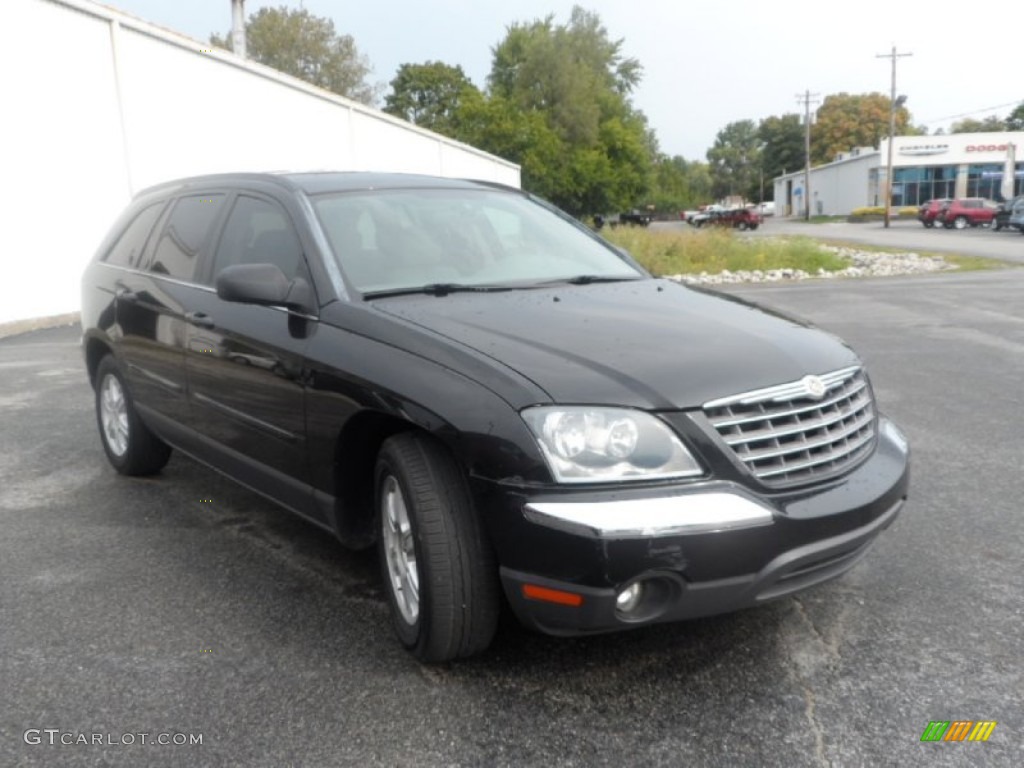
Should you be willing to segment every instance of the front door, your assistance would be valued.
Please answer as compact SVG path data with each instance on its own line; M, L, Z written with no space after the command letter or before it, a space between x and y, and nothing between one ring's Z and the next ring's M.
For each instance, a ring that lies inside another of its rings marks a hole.
M287 212L275 201L253 194L239 194L234 201L215 250L211 267L206 272L210 289L197 300L188 319L186 357L192 427L199 433L205 460L236 475L254 489L275 497L300 512L313 515L306 452L304 361L308 338L316 331L317 321L280 308L222 301L213 290L217 275L224 267L240 264L270 263L280 267L288 278L309 277L298 236Z

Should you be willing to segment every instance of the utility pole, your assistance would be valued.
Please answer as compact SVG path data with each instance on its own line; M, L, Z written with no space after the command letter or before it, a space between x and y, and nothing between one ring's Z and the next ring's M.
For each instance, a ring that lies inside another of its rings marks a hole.
M244 4L245 0L231 0L232 10L232 49L234 53L242 58L246 58L246 44L245 21Z
M896 111L905 101L905 97L901 97L897 101L896 90L896 63L898 58L912 56L912 53L898 53L895 44L890 53L877 55L876 58L891 58L891 84L890 115L887 168L885 191L885 209L884 228L890 228L892 201L893 153Z
M805 111L804 119L805 125L805 181L804 186L805 214L805 220L809 221L811 214L810 171L811 166L810 153L810 138L811 130L810 107L812 103L818 103L816 101L818 94L811 94L808 89L804 94L797 96L798 103L803 103Z

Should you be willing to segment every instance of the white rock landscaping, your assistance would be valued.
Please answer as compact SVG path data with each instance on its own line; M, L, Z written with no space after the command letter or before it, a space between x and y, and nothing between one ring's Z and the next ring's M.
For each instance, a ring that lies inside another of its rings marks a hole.
M666 275L670 279L690 284L722 284L752 282L774 282L794 280L909 275L954 270L957 266L937 256L923 256L915 252L885 253L858 250L854 248L822 245L822 250L828 251L849 262L850 266L841 270L831 271L820 269L814 274L800 269L783 269L744 271L725 271L715 274L706 273Z

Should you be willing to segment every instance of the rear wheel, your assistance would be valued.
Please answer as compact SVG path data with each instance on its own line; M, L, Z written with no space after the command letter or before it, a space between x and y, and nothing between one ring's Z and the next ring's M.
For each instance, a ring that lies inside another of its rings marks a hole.
M968 225L968 219L964 216L957 216L953 221L953 228L960 230L965 229Z
M745 221L739 221L736 226L741 231L745 231L751 226Z
M154 474L163 468L169 459L171 451L169 446L153 434L139 418L119 367L111 355L107 355L101 361L97 369L95 387L95 401L97 421L104 450L110 462L119 473L132 476Z
M934 222L932 221L926 221L922 222L924 227L927 228L933 228L934 226Z
M427 437L406 432L385 440L378 457L375 478L382 571L395 629L403 645L423 662L442 662L472 655L485 649L493 638L500 610L500 596L496 564L472 505L463 475L449 454Z

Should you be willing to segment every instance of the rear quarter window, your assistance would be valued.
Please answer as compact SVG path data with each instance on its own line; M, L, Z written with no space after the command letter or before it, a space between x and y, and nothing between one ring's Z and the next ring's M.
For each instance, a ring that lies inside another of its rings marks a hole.
M141 256L153 228L165 204L161 202L151 205L141 210L126 228L114 244L104 256L103 261L108 264L125 267L138 267Z

